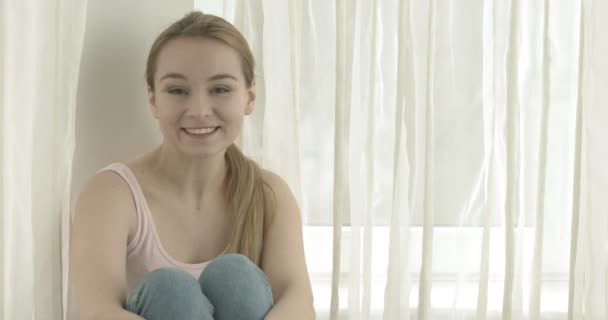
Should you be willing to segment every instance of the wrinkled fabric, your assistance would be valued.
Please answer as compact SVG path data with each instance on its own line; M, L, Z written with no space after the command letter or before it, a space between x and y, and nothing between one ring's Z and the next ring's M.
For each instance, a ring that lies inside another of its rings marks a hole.
M329 311L318 318L336 319L342 314L351 319L438 319L466 317L480 319L602 319L608 317L606 284L608 227L607 168L608 152L603 141L608 135L607 117L608 39L602 33L607 27L608 5L601 1L410 1L323 1L195 1L195 6L232 20L249 41L258 63L256 70L258 97L256 113L247 121L241 142L244 151L288 179L299 201L307 225L333 227L333 258L319 276L313 275L314 289L329 283L317 308Z
M72 161L75 139L74 135L75 101L85 24L87 1L73 0L31 0L17 1L0 1L0 147L0 275L0 319L63 319L67 290L68 232L63 228L69 225L70 188Z

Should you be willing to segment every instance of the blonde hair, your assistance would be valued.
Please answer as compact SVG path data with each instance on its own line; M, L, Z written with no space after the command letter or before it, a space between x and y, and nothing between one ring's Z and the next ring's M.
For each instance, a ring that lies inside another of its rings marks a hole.
M262 178L260 168L253 160L249 159L240 151L236 145L232 144L228 148L225 155L228 167L226 181L229 203L233 216L233 231L227 252L243 254L259 266L263 247L265 219L265 213L271 214L274 210L266 200L265 193L265 185L270 193L272 190ZM239 53L241 60L241 66L248 89L254 82L254 59L246 40L234 26L222 18L200 12L194 11L172 24L159 35L152 46L147 60L145 76L148 86L154 90L154 78L156 71L156 62L159 52L170 40L180 37L202 37L218 40L234 49Z

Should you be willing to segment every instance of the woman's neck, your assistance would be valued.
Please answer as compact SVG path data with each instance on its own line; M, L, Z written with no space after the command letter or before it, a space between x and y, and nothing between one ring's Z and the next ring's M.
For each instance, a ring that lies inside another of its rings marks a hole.
M227 172L227 164L225 158L225 152L208 157L195 157L181 153L162 143L157 149L152 152L150 164L155 175L162 181L165 188L168 187L170 192L174 192L178 198L190 207L194 207L198 210L205 204L224 195L225 185L225 180Z

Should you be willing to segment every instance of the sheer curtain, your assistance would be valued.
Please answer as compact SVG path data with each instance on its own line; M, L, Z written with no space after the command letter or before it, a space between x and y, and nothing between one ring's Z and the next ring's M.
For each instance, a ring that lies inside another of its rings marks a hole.
M84 27L86 1L74 0L37 1L31 0L1 0L0 5L0 147L1 181L0 190L0 319L62 319L63 299L67 261L67 234L62 233L62 225L67 227L69 220L69 186L74 146L74 118L76 89Z
M608 3L596 0L522 1L455 1L369 0L347 1L216 0L195 2L195 7L231 20L247 37L257 59L258 108L246 124L240 143L246 153L286 178L297 196L305 219L305 245L315 293L315 305L320 319L604 319L608 317L608 197L608 149L604 140L608 135L608 59L608 38L601 33L608 28Z

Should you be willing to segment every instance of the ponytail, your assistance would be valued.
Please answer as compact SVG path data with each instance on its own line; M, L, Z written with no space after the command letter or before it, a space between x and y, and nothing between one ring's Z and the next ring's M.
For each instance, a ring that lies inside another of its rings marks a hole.
M236 145L233 144L227 148L225 157L228 163L227 182L229 203L233 213L233 232L228 249L229 253L239 253L245 255L253 262L259 266L261 262L261 258L263 247L265 219L265 212L270 209L265 196L265 182L262 177L262 173L260 167L252 160L248 158L240 151Z

